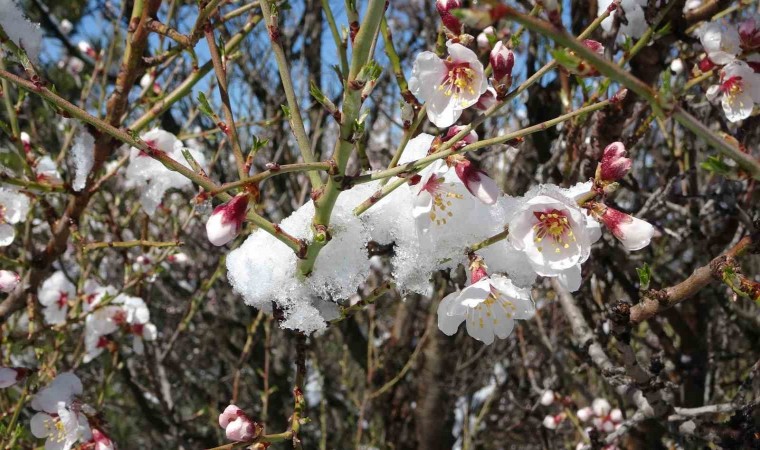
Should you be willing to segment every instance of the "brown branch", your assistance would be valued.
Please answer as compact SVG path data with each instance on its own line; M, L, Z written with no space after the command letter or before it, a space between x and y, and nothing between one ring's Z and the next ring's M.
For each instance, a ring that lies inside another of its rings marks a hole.
M634 323L639 323L694 296L707 285L716 280L720 280L723 269L729 261L750 248L752 243L752 237L746 236L730 249L723 254L715 258L708 264L698 268L685 280L680 283L662 290L652 291L645 296L642 302L632 307L630 313L630 320Z

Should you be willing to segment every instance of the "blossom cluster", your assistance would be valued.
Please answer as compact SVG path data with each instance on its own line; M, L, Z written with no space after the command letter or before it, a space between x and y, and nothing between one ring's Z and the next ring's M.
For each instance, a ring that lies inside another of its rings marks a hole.
M754 17L742 22L737 26L723 22L712 22L702 25L696 31L706 55L699 65L700 70L707 71L719 66L719 83L709 87L706 93L708 100L720 103L728 120L732 122L738 122L751 116L755 107L760 104L760 18Z
M103 429L102 424L94 409L80 400L83 390L82 381L72 372L64 372L58 374L47 386L41 389L32 397L31 406L36 412L30 422L30 430L35 437L46 440L45 450L70 450L79 442L78 448L97 450L114 450L114 444ZM30 374L28 369L0 367L0 388L8 388Z
M621 427L624 419L622 411L617 408L613 409L608 400L601 398L595 398L591 405L578 409L574 415L584 425L583 432L583 439L576 446L577 450L588 448L584 442L588 442L592 430L605 435L613 432ZM556 430L573 414L565 406L561 412L546 415L542 423L544 427L550 430ZM546 390L539 401L543 406L550 407L557 401L564 406L572 404L572 400L558 395L553 390ZM614 444L605 445L604 450L617 450L618 446Z

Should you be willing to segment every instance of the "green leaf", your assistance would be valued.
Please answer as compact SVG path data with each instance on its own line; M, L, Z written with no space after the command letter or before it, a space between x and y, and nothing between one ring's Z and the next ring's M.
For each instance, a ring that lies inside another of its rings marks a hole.
M727 164L718 156L711 156L699 165L703 169L707 171L718 175L725 176L732 175L734 172L733 168Z
M575 70L582 61L577 57L566 50L562 49L555 49L550 52L557 63L571 70Z
M199 92L198 94L199 108L202 113L216 122L216 115L213 111L208 101L208 100L203 92Z
M640 290L645 290L649 289L649 287L651 280L651 270L650 266L645 262L642 268L636 268L637 273L639 278L640 286Z

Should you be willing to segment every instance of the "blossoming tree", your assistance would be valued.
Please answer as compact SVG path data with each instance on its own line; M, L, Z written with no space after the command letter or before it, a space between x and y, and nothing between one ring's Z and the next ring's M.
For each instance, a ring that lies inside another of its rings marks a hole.
M745 1L417 1L132 0L127 2L0 0L0 293L0 435L5 448L87 449L144 448L496 448L660 448L760 446L760 285L758 281L760 146L760 21L757 4Z

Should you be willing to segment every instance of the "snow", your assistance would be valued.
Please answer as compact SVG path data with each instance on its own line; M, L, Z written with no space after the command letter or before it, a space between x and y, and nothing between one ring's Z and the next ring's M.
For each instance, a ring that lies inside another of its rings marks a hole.
M77 135L71 150L71 161L74 168L74 178L72 182L72 186L75 191L81 191L85 187L88 176L94 164L94 138L85 130L81 130Z
M127 185L142 190L140 201L144 211L152 216L161 203L165 193L170 189L181 189L191 186L192 182L179 173L170 170L160 162L146 155L138 149L133 147L130 151L130 163L126 171ZM185 166L190 167L182 153L184 147L182 141L178 140L173 134L159 129L154 129L141 136L142 140L152 145L157 149L166 153L169 157ZM189 152L202 167L206 165L206 159L203 153L197 149L189 148Z
M0 25L11 40L20 47L24 49L31 60L34 62L38 61L42 40L42 31L38 23L33 23L27 19L25 14L15 0L0 0Z

